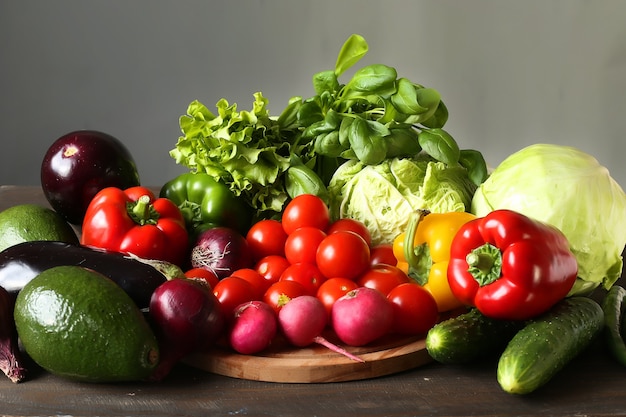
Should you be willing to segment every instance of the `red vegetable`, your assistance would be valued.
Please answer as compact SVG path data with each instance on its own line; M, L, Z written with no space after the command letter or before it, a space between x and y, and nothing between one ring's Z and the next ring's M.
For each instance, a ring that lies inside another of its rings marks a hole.
M105 188L96 194L86 211L82 227L81 244L123 253L131 253L141 258L166 261L181 266L186 258L188 246L188 235L180 209L170 200L163 198L155 198L154 194L147 188L139 186L124 190L114 187Z
M282 332L289 342L293 345L299 347L304 347L314 343L319 344L335 352L343 355L354 361L361 362L365 362L360 358L350 353L344 349L330 342L321 335L327 323L327 314L324 306L319 299L313 296L303 295L290 300L283 307L278 314L278 321Z
M349 292L334 303L332 310L332 327L341 341L352 346L360 346L365 345L377 339L390 332L393 321L393 309L390 301L377 290L365 287L360 287Z
M221 279L229 276L235 271L239 269L253 267L252 253L244 236L232 228L224 227L216 227L204 231L198 237L193 248L191 250L191 264L193 268L201 267L212 271Z
M220 335L225 325L223 313L217 300L205 280L180 278L167 281L161 285L154 291L150 303L149 313L155 328L155 333L159 339L161 361L150 379L156 381L162 380L176 363L185 356L193 352L204 350L212 345Z
M229 340L232 348L239 353L244 354L253 354L261 351L267 348L271 343L277 332L277 318L272 308L267 304L261 301L250 301L239 306L235 309L232 328L230 331Z
M569 247L568 241L558 229L510 210L495 210L484 217L473 220L462 226L452 241L450 262L448 268L448 280L452 291L457 298L466 304L474 306L486 316L498 319L525 320L543 313L567 295L576 280L577 272L577 262Z

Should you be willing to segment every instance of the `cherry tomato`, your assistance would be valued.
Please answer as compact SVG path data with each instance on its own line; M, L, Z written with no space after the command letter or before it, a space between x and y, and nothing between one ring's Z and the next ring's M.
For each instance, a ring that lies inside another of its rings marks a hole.
M255 294L255 300L261 300L268 287L272 284L264 278L264 276L254 269L250 268L242 268L234 271L231 275L245 280L250 283L254 290Z
M330 318L331 315L332 307L335 301L350 291L358 288L358 285L352 280L340 277L335 277L329 279L322 283L317 292L316 296L323 304Z
M401 270L395 266L383 264L379 264L372 267L360 277L356 281L359 286L369 287L377 290L383 294L386 295L395 287L401 284L411 282L410 278Z
M235 308L242 303L254 300L255 296L255 290L249 282L239 277L230 276L220 280L217 285L212 289L219 302L226 317L230 319L232 316Z
M423 287L432 294L438 306L439 311L442 312L449 311L460 307L464 304L457 299L451 290L448 282L447 275L448 262L444 261L432 264L428 277L428 281Z
M370 264L373 266L379 264L385 264L389 265L396 266L397 260L393 252L393 244L380 244L371 248L370 253Z
M290 264L288 260L285 257L276 255L268 255L257 262L255 266L255 270L261 274L269 283L269 285L279 280L282 273Z
M321 198L311 194L302 194L297 196L288 203L283 211L282 218L282 224L285 232L289 234L298 228L307 226L317 228L324 231L329 227L330 217L329 209Z
M289 300L302 295L306 295L306 290L299 282L293 281L279 281L272 284L265 293L263 297L263 301L272 307L275 312L278 313L284 304L289 301Z
M371 239L371 235L365 224L357 220L349 218L344 218L335 221L331 223L327 231L327 235L339 231L350 231L355 233L361 236L366 242L370 246L372 241Z
M393 330L397 333L408 335L417 335L425 333L436 324L438 317L438 312L437 305L433 297L430 293L417 283L412 282L401 284L392 289L387 296L393 307Z
M316 257L316 264L323 275L328 278L335 277L344 277L350 279L355 279L366 271L370 266L370 251L369 247L363 238L355 233L347 231L337 231L337 232L327 235L318 246Z
M284 256L284 247L287 236L282 225L278 220L270 219L264 219L252 225L246 235L246 239L251 250L255 261L269 255L275 255Z
M305 288L307 295L315 296L320 286L326 279L317 267L311 263L296 263L290 265L283 273L278 281L295 281L301 284Z
M213 272L207 269L203 268L193 268L184 272L184 275L188 278L202 279L208 283L211 289L215 288L215 287L219 281L217 275Z
M305 226L297 229L288 235L284 247L285 258L292 264L304 262L311 263L315 263L317 249L322 240L326 237L326 233L317 228Z

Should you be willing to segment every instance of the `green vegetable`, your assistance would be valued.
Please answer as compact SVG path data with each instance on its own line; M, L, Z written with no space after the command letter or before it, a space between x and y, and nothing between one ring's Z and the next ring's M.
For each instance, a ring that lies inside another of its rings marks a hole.
M618 285L614 285L607 293L603 301L602 306L604 312L605 326L605 337L610 351L618 362L626 366L626 344L623 337L624 315L626 311L626 289Z
M473 309L468 312L441 322L428 331L425 343L428 353L434 360L446 364L456 364L467 363L473 360L501 353L511 339L522 326L524 322L520 321L499 320L485 317L478 309Z
M368 45L363 37L353 34L344 44L337 58L334 70L326 70L313 75L313 85L317 95L298 102L298 97L293 98L287 113L291 118L295 118L302 129L302 141L313 143L315 154L328 157L357 160L366 165L376 165L387 159L398 157L414 157L422 150L433 158L450 166L460 165L471 171L470 177L479 185L486 177L486 165L474 153L472 158L462 158L461 151L453 137L443 129L448 117L448 111L440 96L439 92L398 76L395 68L380 64L373 64L357 69L352 77L345 84L339 83L339 77L362 58L368 52Z
M531 321L513 337L502 354L498 363L497 372L497 380L504 391L515 394L524 394L532 392L545 384L576 356L589 346L592 341L602 330L604 323L604 317L602 309L598 303L590 298L578 296L567 298L561 301L545 314Z
M626 244L626 194L605 168L592 156L572 147L548 144L534 144L507 157L479 187L473 198L471 211L481 217L496 209L510 209L555 226L565 234L578 263L578 279L569 295L585 294L602 284L608 290L621 274L623 263L621 255Z
M186 223L186 227L190 233L192 240L201 232L211 227L224 226L236 230L245 235L251 223L252 212L242 199L235 197L234 193L224 184L215 180L211 175L201 172L197 173L189 172L175 177L163 185L160 191L160 196L171 200L180 208Z
M372 244L387 243L393 242L394 238L406 230L411 213L418 209L423 209L436 212L468 211L476 185L470 180L467 170L459 165L455 166L448 166L423 153L413 158L399 158L387 159L376 165L367 165L356 160L348 161L338 168L328 185L330 210L333 218L352 218L363 222L367 227L372 237Z

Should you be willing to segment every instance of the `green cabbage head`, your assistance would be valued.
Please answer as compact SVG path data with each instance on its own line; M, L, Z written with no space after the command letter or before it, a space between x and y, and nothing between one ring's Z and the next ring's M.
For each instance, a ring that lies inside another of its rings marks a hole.
M328 186L331 215L333 219L348 218L359 220L366 225L372 236L372 244L392 243L396 236L406 230L410 214L417 209L426 209L434 212L469 211L473 194L477 186L469 179L467 170L459 165L452 167L437 161L426 155L420 155L414 158L399 158L387 159L376 165L366 165L356 160L351 160L341 165L335 172Z
M609 171L592 156L573 147L550 144L536 144L527 147L509 156L494 170L486 181L480 185L473 198L471 211L481 217L493 210L505 208L514 210L535 219L551 224L561 230L568 239L572 251L577 259L579 269L577 281L569 295L590 293L601 284L609 289L621 275L623 265L622 253L626 244L626 195L618 183L610 176Z

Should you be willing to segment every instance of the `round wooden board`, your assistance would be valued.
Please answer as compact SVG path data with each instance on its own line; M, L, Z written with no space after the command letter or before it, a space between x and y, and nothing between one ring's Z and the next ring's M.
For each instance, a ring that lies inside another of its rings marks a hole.
M293 348L279 341L267 350L255 355L240 355L225 347L217 347L206 353L199 353L187 357L184 362L190 365L213 373L236 378L270 382L293 383L316 383L337 382L366 379L395 373L421 366L433 361L425 349L425 340L423 336L414 338L387 337L371 345L359 347L342 347L363 359L364 363L357 362L317 344L304 348ZM331 334L326 337L336 343Z

